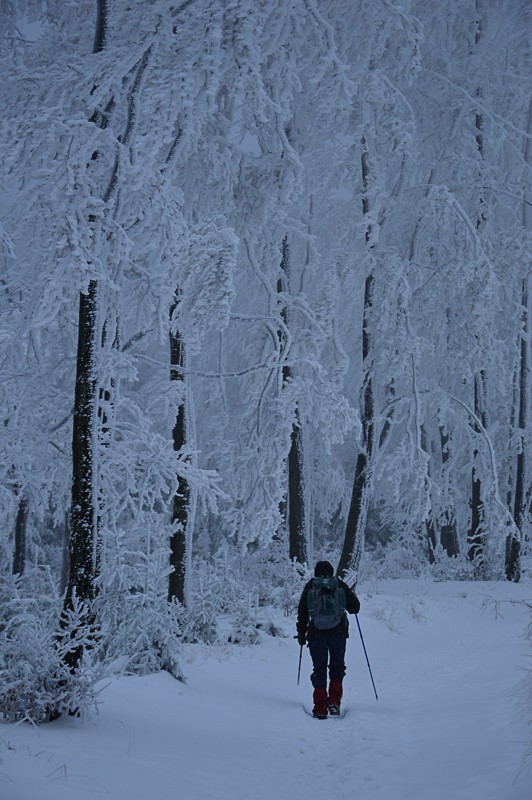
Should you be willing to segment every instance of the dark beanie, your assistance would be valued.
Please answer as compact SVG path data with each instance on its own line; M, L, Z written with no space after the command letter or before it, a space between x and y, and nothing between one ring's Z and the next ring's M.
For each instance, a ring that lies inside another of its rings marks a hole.
M316 563L314 571L314 577L331 577L334 575L334 571L333 567L330 562L326 561L320 561Z

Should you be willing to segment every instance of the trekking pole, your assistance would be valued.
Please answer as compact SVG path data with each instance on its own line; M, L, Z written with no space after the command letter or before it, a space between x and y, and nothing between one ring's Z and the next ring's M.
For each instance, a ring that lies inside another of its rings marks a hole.
M364 641L357 613L355 616L360 636L365 656L370 675L375 695L377 701L378 700L378 696L369 661Z
M297 685L299 686L300 681L301 663L302 661L303 645L300 646L299 664L298 668Z

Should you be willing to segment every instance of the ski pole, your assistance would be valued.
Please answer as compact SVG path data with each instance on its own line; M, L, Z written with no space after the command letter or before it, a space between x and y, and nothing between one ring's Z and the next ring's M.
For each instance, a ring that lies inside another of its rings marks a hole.
M378 696L369 661L364 641L357 613L355 616L363 648L367 664L371 679L376 699L378 701Z
M300 681L301 663L302 659L303 645L301 645L300 648L299 664L298 669L297 685L299 686Z

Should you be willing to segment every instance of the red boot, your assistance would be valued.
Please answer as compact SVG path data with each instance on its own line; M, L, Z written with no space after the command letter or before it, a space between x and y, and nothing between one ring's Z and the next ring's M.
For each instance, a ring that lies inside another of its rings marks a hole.
M319 687L314 689L313 698L314 701L313 716L319 719L326 719L328 714L328 701L326 687Z
M342 681L334 679L330 681L328 700L328 711L331 716L338 716L340 713L340 707L343 691Z

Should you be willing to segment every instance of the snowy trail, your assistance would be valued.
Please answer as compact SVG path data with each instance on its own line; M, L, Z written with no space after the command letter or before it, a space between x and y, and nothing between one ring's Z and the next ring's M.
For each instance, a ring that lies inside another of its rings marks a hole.
M427 800L531 800L532 774L522 774L514 784L526 745L527 730L514 699L521 668L529 664L529 648L522 636L527 620L522 606L506 601L532 598L532 587L501 584L428 584L399 581L383 583L375 593L360 591L363 607L360 619L379 694L376 703L355 623L348 646L344 720L316 721L303 712L303 703L310 705L310 655L304 653L300 687L296 687L298 647L294 639L266 639L258 648L221 648L215 658L200 648L190 648L187 685L179 684L166 674L118 679L103 691L99 716L89 721L63 720L42 727L0 725L0 797L4 800L51 800L76 794L77 798L224 800L231 798L304 800ZM482 605L487 595L502 600L499 617ZM291 638L295 621L278 619Z

